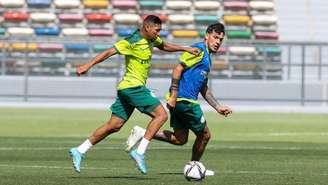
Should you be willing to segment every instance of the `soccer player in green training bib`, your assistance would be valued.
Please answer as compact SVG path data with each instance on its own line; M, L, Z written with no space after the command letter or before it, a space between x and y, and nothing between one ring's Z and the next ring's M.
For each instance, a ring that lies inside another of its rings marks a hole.
M210 54L218 52L220 46L224 38L225 32L224 27L220 22L207 27L205 38L203 42L193 44L192 47L200 48L201 52L199 55L194 55L186 52L179 58L180 62L174 69L172 75L172 80L167 105L170 111L170 123L173 128L174 132L166 130L156 133L153 139L155 139L177 145L183 145L188 141L189 130L193 131L196 135L196 139L193 146L192 151L191 161L199 161L210 138L210 132L197 99L200 93L208 103L220 114L226 116L227 116L233 112L229 107L219 104L209 89L207 84L208 80L208 75L212 64ZM131 149L141 139L145 132L145 129L135 126L127 140L128 149Z
M93 60L81 66L77 70L77 75L81 75L87 72L93 66L116 54L125 55L126 71L124 77L118 85L117 97L111 108L112 114L108 122L98 128L90 137L77 147L71 148L69 152L72 158L73 166L76 172L80 172L80 166L85 153L93 146L109 135L120 130L132 114L135 108L148 115L152 118L142 139L137 149L130 151L129 155L136 163L138 168L143 174L147 174L147 170L144 158L144 154L150 141L167 119L167 114L160 102L145 86L151 64L151 58L154 46L162 50L171 52L178 51L183 51L188 52L194 55L198 55L200 51L198 48L183 47L165 42L159 37L162 22L157 16L149 15L144 19L142 28L137 30L128 37L115 43L113 47L96 56Z

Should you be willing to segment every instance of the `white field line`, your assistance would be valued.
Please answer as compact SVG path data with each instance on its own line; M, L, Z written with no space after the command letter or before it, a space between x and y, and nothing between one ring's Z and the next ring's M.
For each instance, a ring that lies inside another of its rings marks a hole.
M260 150L284 150L289 151L308 150L322 150L322 148L312 148L292 147L281 147L261 146L251 146L231 145L224 145L220 146L211 145L207 146L207 149L234 149L253 150L251 149ZM0 151L52 151L69 150L69 147L0 147ZM178 150L176 149L183 150L190 150L191 145L187 145L183 147L173 146L151 146L150 145L149 150ZM95 147L91 150L121 150L123 151L125 147L122 144L122 147L115 146L111 147Z
M240 171L229 170L225 171L221 171L217 173L224 174L253 174L272 175L310 175L307 173L289 173L277 171L245 171L247 170ZM64 166L56 166L36 165L20 165L4 164L0 164L0 169L1 167L8 168L24 168L51 169L73 169L72 167ZM82 167L83 170L101 170L112 171L114 172L118 170L132 171L134 169L130 168L116 168L110 167L112 168L91 167ZM324 176L328 176L328 173L312 173L310 174ZM165 171L171 171L169 172L176 171L181 171L181 169L165 169ZM160 171L163 172L163 170ZM220 170L215 170L218 171Z

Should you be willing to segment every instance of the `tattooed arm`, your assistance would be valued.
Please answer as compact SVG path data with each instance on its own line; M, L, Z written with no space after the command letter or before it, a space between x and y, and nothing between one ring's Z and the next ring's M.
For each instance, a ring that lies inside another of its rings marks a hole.
M213 95L211 91L209 89L207 84L205 85L204 85L201 91L201 93L204 98L208 103L210 105L219 113L225 116L227 116L232 113L232 110L227 106L221 105L216 99Z

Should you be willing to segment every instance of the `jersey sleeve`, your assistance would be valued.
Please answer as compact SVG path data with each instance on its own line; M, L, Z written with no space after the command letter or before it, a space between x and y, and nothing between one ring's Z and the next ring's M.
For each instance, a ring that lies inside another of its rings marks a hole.
M204 53L205 52L201 52L198 56L188 53L190 52L185 52L180 56L179 60L181 64L187 68L189 68L201 61L203 57Z
M114 45L114 47L118 53L118 54L123 55L131 55L132 51L131 53L131 44L126 40L121 40L117 42Z
M160 37L158 37L153 41L155 42L153 42L155 47L161 46L164 42Z

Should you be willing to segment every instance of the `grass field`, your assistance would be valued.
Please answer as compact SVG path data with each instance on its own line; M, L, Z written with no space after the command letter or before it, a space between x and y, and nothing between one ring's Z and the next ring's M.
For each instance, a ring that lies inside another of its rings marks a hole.
M193 138L192 134L187 145L180 147L154 141L147 152L148 175L141 175L134 166L133 162L123 150L125 139L134 124L145 126L149 119L136 112L126 125L120 132L107 138L88 152L80 175L73 172L68 154L68 149L79 144L97 127L108 119L109 113L101 110L67 110L45 109L22 109L0 108L0 185L35 185L40 184L53 185L58 184L63 185L108 184L119 185L172 185L195 184L200 182L187 182L181 173L184 165L190 158ZM215 176L208 177L199 183L209 185L311 185L328 185L328 115L294 114L246 113L236 113L228 119L213 113L207 113L206 117L212 133L212 138L202 160L206 167L216 172ZM168 128L168 123L164 126Z

